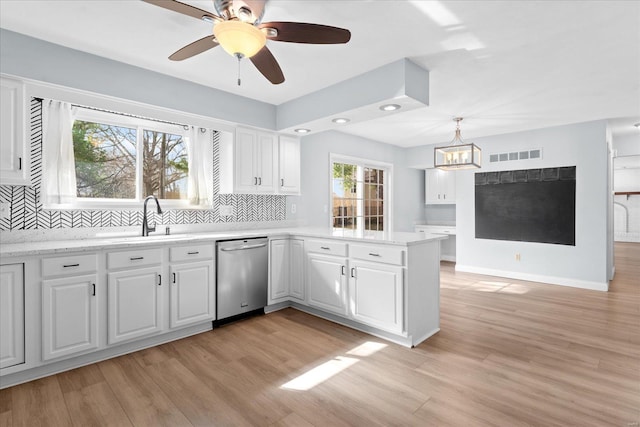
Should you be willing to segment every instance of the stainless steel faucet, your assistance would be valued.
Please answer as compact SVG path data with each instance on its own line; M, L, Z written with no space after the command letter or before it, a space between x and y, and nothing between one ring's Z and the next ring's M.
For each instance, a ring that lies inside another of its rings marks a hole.
M156 229L156 224L152 227L148 225L147 208L147 202L151 199L155 200L157 207L157 213L162 215L162 210L159 203L158 199L154 194L149 196L144 199L143 210L142 235L143 236L149 236L149 232L154 232Z

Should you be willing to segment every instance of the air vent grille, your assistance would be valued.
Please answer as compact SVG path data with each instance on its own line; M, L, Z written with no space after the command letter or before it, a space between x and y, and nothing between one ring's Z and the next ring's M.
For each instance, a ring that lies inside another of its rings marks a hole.
M533 160L542 158L542 149L536 148L538 149L532 149L520 151L497 153L490 153L489 158L490 163L497 162L511 161L522 160Z

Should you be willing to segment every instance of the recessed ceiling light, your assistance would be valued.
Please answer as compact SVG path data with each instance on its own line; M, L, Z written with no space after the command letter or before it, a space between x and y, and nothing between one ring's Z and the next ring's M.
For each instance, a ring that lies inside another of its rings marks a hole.
M386 104L379 107L381 111L393 111L397 110L401 108L401 106L397 104Z
M294 130L296 133L305 134L310 132L310 129L303 128L299 128Z
M332 121L333 123L340 124L348 123L350 120L346 118L334 118Z

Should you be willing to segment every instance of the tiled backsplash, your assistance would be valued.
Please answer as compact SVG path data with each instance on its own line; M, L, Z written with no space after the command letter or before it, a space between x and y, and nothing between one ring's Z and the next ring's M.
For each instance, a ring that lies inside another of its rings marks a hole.
M10 203L10 217L0 219L0 231L95 227L117 227L142 225L142 209L134 210L49 210L43 209L40 197L40 190L42 178L42 102L32 98L30 119L31 169L31 186L0 186L0 203ZM160 224L192 224L246 222L281 221L286 220L286 196L274 195L246 195L214 194L214 202L212 209L165 210L161 217L153 213L153 218ZM213 132L213 149L214 193L219 190L219 164L218 133ZM233 215L221 216L219 212L219 205L233 205Z

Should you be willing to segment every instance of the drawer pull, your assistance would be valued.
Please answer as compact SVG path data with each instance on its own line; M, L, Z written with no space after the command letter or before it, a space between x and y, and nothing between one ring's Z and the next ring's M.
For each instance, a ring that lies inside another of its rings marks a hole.
M330 250L330 247L322 246L319 248L325 250Z
M130 259L131 261L140 260L144 259L144 257L131 257Z
M92 285L92 296L96 296L96 286L94 282Z
M162 282L162 279L160 274L158 275L159 283L158 281L158 286L161 286Z
M175 285L176 281L176 273L172 273L173 275L173 282Z
M381 255L377 253L369 253L370 256L376 257L380 257Z
M64 268L75 267L77 267L81 264L77 263L75 264L73 264L63 265Z
M188 255L192 255L199 254L199 251L195 251L191 252L187 252Z

